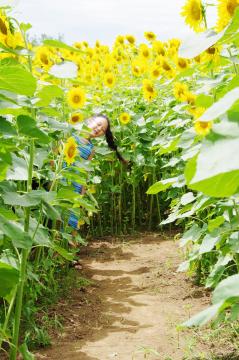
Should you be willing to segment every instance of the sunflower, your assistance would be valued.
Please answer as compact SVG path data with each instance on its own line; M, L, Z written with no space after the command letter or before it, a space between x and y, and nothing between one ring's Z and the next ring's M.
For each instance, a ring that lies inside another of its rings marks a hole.
M1 36L6 36L8 35L9 27L6 16L4 16L0 11L0 32Z
M214 66L220 62L220 58L221 46L215 45L213 45L203 52L202 57L204 63L206 63L213 60L213 62Z
M133 75L138 76L142 75L141 74L141 69L139 65L135 62L132 64L132 71Z
M212 122L210 121L200 121L196 120L194 124L194 128L197 134L199 135L203 135L203 136L207 135L210 131L212 127Z
M196 95L192 94L194 93L188 92L185 94L185 99L187 103L193 106L195 105Z
M239 4L239 0L218 0L218 18L216 28L217 31L219 32L225 28L230 21L234 14L236 8Z
M151 101L155 98L157 94L154 88L154 86L152 81L147 79L144 79L143 82L143 89L142 87L144 99L150 102Z
M154 64L151 68L150 73L152 78L157 79L160 75L161 74L160 67L156 64Z
M79 113L74 113L70 115L70 117L69 122L74 125L75 124L76 124L83 121L84 117L83 118L83 114Z
M120 35L118 35L115 42L122 45L124 44L124 36Z
M85 220L84 219L80 219L79 221L78 219L77 225L77 229L78 229L83 225L85 224Z
M172 38L174 39L170 39L168 42L169 47L172 48L176 48L178 50L181 43L181 40L176 38Z
M5 43L5 39L6 39L10 32L9 24L8 20L6 16L0 8L0 40Z
M150 51L149 47L145 44L141 44L139 48L139 53L142 58L146 60L150 58Z
M152 41L156 39L156 36L153 32L149 31L148 32L144 32L144 36L147 40L151 42Z
M129 123L131 119L130 115L126 112L124 112L120 114L120 120L121 124L125 125L125 124Z
M130 35L127 35L125 36L127 41L131 44L133 45L135 42L136 41L134 36L129 34Z
M51 51L50 53L49 49L45 46L41 46L37 48L36 51L35 61L37 65L38 65L45 70L48 70L53 64Z
M153 49L157 54L158 55L165 56L165 51L164 46L162 42L158 40L154 40L156 41L153 41L152 45Z
M185 19L186 24L188 24L194 31L199 32L204 30L203 25L202 27L203 15L203 7L201 1L202 0L187 0L187 1L183 8L182 9L181 14Z
M65 158L64 158L67 163L68 166L72 164L74 162L75 158L78 153L77 145L76 141L74 137L69 137L67 141L64 146L64 152Z
M199 55L198 55L192 59L197 63L200 64L202 61L202 57L200 53Z
M175 76L175 72L173 68L165 58L162 58L161 61L161 66L167 78L173 78Z
M82 44L79 42L75 42L73 45L75 48L80 49L82 48Z
M192 114L195 120L202 116L202 115L205 111L205 108L203 107L198 107L194 106L189 109L188 110L189 113Z
M186 101L188 92L188 86L186 84L178 82L177 81L174 85L174 89L173 90L175 98L181 101Z
M9 21L7 17L4 12L0 10L0 42L6 45L11 48L15 48L14 34L13 33L12 29L12 25Z
M189 64L188 60L181 57L178 57L176 61L177 68L181 71L186 70L188 68Z
M86 101L86 97L85 92L82 88L78 87L73 87L68 91L67 96L67 101L70 107L74 109L78 109L83 107Z
M104 78L104 82L105 86L112 88L115 84L115 80L116 82L114 74L110 72L109 72L105 74Z

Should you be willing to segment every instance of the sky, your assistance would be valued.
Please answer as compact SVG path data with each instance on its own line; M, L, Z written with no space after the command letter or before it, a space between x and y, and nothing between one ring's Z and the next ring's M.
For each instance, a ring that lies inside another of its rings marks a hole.
M185 25L184 20L180 15L181 8L185 3L186 0L69 0L65 1L59 0L0 0L0 4L4 2L15 4L13 15L21 22L31 23L33 27L30 31L31 36L38 36L44 33L50 36L57 38L59 34L64 35L64 41L71 44L77 41L87 40L92 46L97 39L102 43L108 45L112 44L116 36L120 34L132 34L136 37L138 42L146 41L143 36L144 31L153 31L161 41L176 37L184 39L194 34L189 27ZM209 22L215 23L215 14L211 12Z

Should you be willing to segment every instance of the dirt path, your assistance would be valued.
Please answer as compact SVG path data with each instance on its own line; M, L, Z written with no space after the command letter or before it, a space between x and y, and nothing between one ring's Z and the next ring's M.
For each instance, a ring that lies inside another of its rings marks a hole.
M191 280L184 274L176 272L177 266L182 260L179 254L178 247L172 239L168 240L158 234L150 234L135 238L128 238L123 242L97 242L91 243L82 256L83 270L79 271L79 276L84 276L94 282L85 290L77 289L71 294L70 298L60 304L61 311L64 315L66 325L63 332L53 343L52 347L39 353L36 359L67 360L105 360L109 359L122 360L160 359L166 360L198 359L197 349L193 347L193 335L191 331L177 333L176 325L203 308L209 303L209 297L201 289L193 286ZM203 351L202 343L198 351Z

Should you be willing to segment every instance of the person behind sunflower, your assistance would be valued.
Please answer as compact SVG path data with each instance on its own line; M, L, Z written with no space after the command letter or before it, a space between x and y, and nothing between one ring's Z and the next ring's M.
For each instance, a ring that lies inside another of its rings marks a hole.
M76 144L78 153L81 158L87 160L91 160L94 152L93 147L94 147L91 141L91 139L96 137L105 136L109 148L115 151L117 157L123 164L128 164L128 161L123 158L119 152L112 133L111 131L110 124L108 117L102 114L97 114L85 120L85 123L89 130L88 138L81 138L75 135L72 138ZM74 229L72 232L73 237L77 235L77 231L79 228L79 223L80 219L78 218L76 214L71 211L68 220L68 225ZM76 182L72 182L73 188L74 186L74 191L80 194L84 194L84 189L82 185Z

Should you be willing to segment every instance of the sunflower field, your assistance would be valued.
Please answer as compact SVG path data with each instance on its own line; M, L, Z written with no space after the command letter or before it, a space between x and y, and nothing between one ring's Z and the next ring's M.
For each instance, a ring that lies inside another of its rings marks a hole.
M237 0L218 0L218 19L214 29L207 29L207 4L197 0L187 0L181 14L187 23L195 32L195 37L183 43L177 37L162 43L152 31L145 32L145 43L138 44L133 34L118 35L111 47L103 45L98 39L92 47L85 41L70 45L58 40L46 39L41 43L30 42L28 34L31 24L20 23L11 16L11 7L0 8L0 268L0 344L13 360L21 353L24 359L29 359L28 344L33 335L28 329L29 319L33 317L37 302L55 290L60 273L67 273L70 262L75 259L76 247L72 246L71 230L67 224L70 208L80 219L78 223L79 232L75 240L78 247L85 244L85 238L107 235L121 235L143 230L176 228L181 233L179 241L186 257L178 270L196 274L197 281L212 290L212 306L184 322L183 326L202 325L215 317L237 319L239 312L239 77L239 10ZM104 113L109 117L120 151L129 162L129 166L122 165L107 146L103 138L96 143L96 152L92 161L79 161L72 166L77 156L77 147L73 134L76 132L86 138L88 130L83 120L96 113ZM86 187L85 195L76 194L72 187L72 181L76 181Z

